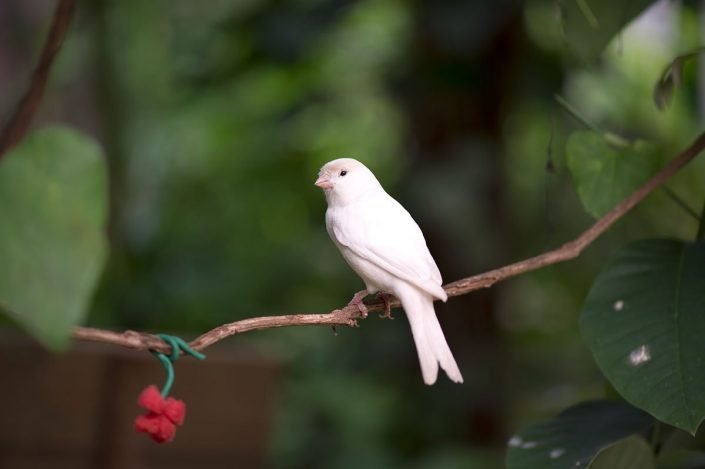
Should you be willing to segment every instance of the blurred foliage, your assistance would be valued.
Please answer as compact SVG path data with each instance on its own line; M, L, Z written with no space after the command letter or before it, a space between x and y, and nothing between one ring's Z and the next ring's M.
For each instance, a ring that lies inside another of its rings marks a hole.
M595 61L600 55L604 48L616 34L638 14L653 3L653 0L634 0L616 3L611 0L560 0L556 2L562 31L565 36L570 51L583 61L589 64Z
M394 4L367 5L363 8L338 5L334 14L298 12L302 21L315 22L300 34L318 36L310 49L301 43L297 52L291 38L265 37L275 45L260 44L260 27L283 33L270 24L281 20L279 10L243 10L233 1L224 12L207 16L193 28L196 6L184 1L172 8L154 1L148 5L111 4L105 13L111 21L107 54L115 63L117 86L129 91L120 96L122 111L132 117L119 138L124 141L125 178L116 236L124 241L126 262L113 261L116 278L130 277L132 286L120 294L120 319L135 327L205 327L257 313L329 307L336 295L321 298L315 291L337 292L337 297L345 296L353 277L340 262L330 262L338 256L319 223L325 202L311 184L320 165L335 155L355 154L383 173L388 172L399 143L399 117L383 91L379 73L390 61L403 24ZM227 55L230 76L200 61L230 43L272 48L263 57L252 50L238 60ZM104 298L107 312L114 314L114 287L108 283ZM351 48L350 36L365 39ZM143 313L156 310L169 311L169 315ZM273 50L281 43L288 50ZM136 70L132 63L146 65Z
M573 131L566 145L567 164L572 174L577 191L586 210L598 219L652 177L662 165L660 149L648 141L638 140L631 142L620 140L610 142L606 135L592 131Z
M638 436L631 436L602 451L590 466L594 469L610 469L614 468L627 469L652 469L656 468L655 456L651 447L644 439Z
M56 127L43 129L29 136L9 153L0 163L0 219L4 228L0 231L0 263L2 270L0 277L0 304L3 310L46 346L55 350L68 347L71 328L84 320L91 297L105 262L107 243L104 235L107 207L107 182L102 152L97 143L70 129Z
M635 433L648 429L653 423L653 418L644 412L622 402L605 400L598 400L581 403L565 410L555 417L547 421L527 427L509 439L507 455L507 468L539 468L556 469L578 467L589 467L601 453L615 449L620 441ZM623 451L613 451L614 457L619 457ZM622 468L623 466L614 466L604 465L605 468Z
M219 0L201 4L187 0L79 2L79 16L60 56L41 121L61 119L97 135L106 148L110 182L110 259L87 321L96 326L195 333L237 319L274 313L327 311L343 304L363 285L346 266L324 230L324 198L312 184L321 164L337 156L354 156L370 166L388 190L408 206L426 232L445 226L450 238L428 239L448 282L452 271L466 276L500 258L510 261L531 255L570 239L655 168L650 163L639 177L615 177L614 193L583 210L586 195L573 187L570 166L576 139L583 138L583 156L625 157L557 105L553 97L558 92L588 121L621 140L656 149L653 158L661 164L688 143L698 128L703 107L700 70L684 66L670 105L661 112L653 103L653 89L669 62L700 44L697 5L660 1L633 22L633 17L652 2L631 2L621 10L605 1L557 2L542 0L506 1L501 8L483 1ZM275 412L269 459L273 467L386 468L501 468L508 436L522 426L555 414L584 399L603 397L604 382L578 332L577 319L584 297L607 256L632 239L659 236L692 240L698 223L662 192L656 192L577 260L518 278L495 288L490 317L497 327L474 341L450 340L469 383L459 387L444 381L429 389L421 384L411 338L401 311L397 321L365 320L357 330L339 330L337 336L325 328L290 328L253 333L228 342L252 346L285 362L281 400ZM702 157L667 183L690 207L702 208L705 162ZM493 87L498 97L490 113L480 114L482 96L467 98L468 91ZM420 139L439 147L432 161L421 161ZM16 26L19 51L40 40ZM502 356L483 356L484 342L499 340ZM434 109L451 107L455 122L437 120ZM457 124L459 140L444 141L443 127ZM483 66L500 62L503 75L493 76ZM465 338L469 330L450 328L450 338ZM586 4L600 27L596 33L594 23L578 3ZM576 44L580 54L592 64L575 63ZM641 451L628 439L624 451ZM0 103L4 114L11 104L5 97ZM8 91L21 88L9 79ZM589 169L587 179L603 173Z
M654 101L657 107L661 110L665 110L670 103L673 96L674 90L680 86L682 81L683 70L687 63L705 50L702 46L692 51L678 56L670 63L666 67L660 77L654 88Z

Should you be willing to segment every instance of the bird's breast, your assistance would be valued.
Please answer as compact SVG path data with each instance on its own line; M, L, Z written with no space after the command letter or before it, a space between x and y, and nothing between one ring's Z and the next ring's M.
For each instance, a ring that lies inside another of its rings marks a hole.
M349 265L362 279L370 293L374 293L378 291L393 292L395 289L394 284L398 279L383 269L363 258L359 256L353 251L345 246L339 245L340 250L344 258Z

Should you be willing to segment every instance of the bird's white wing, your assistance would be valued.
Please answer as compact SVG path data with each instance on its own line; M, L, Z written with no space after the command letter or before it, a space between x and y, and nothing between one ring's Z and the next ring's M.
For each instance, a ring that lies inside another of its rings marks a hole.
M334 216L330 226L331 232L339 244L343 245L359 256L399 278L408 282L435 297L445 300L447 296L441 286L442 282L441 275L428 249L421 230L406 210L395 200L385 192L378 196L366 198L362 202L343 208L344 214Z

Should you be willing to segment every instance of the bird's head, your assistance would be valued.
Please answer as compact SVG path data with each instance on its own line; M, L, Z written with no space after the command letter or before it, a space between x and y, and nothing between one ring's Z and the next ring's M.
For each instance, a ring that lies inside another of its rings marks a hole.
M363 163L351 158L341 158L329 162L324 165L319 172L318 178L315 182L315 185L323 189L327 200L329 204L335 204L344 205L350 203L373 190L381 187L373 173Z

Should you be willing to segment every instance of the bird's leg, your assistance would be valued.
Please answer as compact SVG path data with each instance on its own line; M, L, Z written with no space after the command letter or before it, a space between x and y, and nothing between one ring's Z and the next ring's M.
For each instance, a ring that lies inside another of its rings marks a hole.
M354 294L353 298L349 301L348 305L355 305L358 309L360 313L362 318L366 318L368 313L367 308L362 300L368 295L367 290L363 290Z
M383 301L385 308L384 313L380 315L380 318L384 318L388 319L393 320L394 318L391 313L391 301L392 295L382 292L377 294L377 298Z

